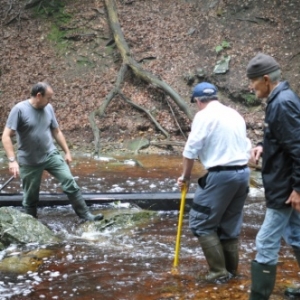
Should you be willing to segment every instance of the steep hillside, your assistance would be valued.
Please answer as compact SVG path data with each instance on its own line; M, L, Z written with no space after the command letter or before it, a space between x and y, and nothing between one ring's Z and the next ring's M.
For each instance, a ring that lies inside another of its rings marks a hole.
M289 80L295 91L300 92L300 41L299 36L300 32L299 7L296 0L259 1L155 0L117 0L118 16L127 42L134 58L147 70L169 84L188 104L192 87L197 81L208 80L217 85L221 93L223 102L237 109L246 119L249 136L254 143L262 137L263 105L253 106L253 99L248 97L248 82L244 72L247 63L257 52L262 51L274 56L282 66L284 78ZM38 81L46 80L52 85L55 91L53 102L61 127L74 145L89 144L92 148L94 139L89 120L89 114L101 104L115 85L122 60L114 43L108 23L104 1L94 0L88 1L58 1L30 1L38 4L25 10L26 1L16 0L12 1L0 0L0 15L1 21L0 40L0 119L3 127L9 111L14 104L28 97L31 86ZM145 83L131 74L127 74L122 89L123 94L132 101L148 109L171 135L171 140L184 141L181 130L188 134L190 121L163 92ZM131 106L118 96L110 104L104 117L97 120L102 142L115 142L120 145L125 139L142 136L152 140L160 140L164 138L147 116ZM226 55L231 56L229 71L225 74L217 75L213 73L216 63ZM196 108L190 103L193 113Z

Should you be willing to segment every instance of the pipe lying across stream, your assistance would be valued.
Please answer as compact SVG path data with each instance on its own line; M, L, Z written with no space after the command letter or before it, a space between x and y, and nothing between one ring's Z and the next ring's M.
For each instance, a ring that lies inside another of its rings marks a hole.
M180 203L181 194L176 192L172 193L171 192L163 193L152 193L147 193L83 193L83 196L87 204L87 205L96 204L103 204L116 201L127 202L137 205L143 209L160 210L174 210L179 209ZM70 202L65 194L61 193L40 193L39 206L43 206L66 205L70 204ZM0 206L22 206L22 194L0 193ZM194 196L194 193L188 193L186 196L186 206L190 206Z

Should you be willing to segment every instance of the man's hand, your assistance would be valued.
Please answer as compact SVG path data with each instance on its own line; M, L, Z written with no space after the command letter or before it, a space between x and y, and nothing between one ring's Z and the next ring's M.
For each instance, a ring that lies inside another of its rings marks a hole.
M13 161L15 162L9 162L9 172L15 177L13 178L17 178L19 175L19 165L17 161Z
M291 204L292 207L299 212L300 212L300 193L294 190L293 191L290 195L288 199L285 203L287 204Z
M70 164L72 161L72 157L70 152L66 152L68 153L65 153L65 159L66 163L70 166Z
M187 189L188 192L190 180L182 176L181 176L177 179L177 183L181 190L182 190L184 184L186 185Z
M251 156L250 161L251 161L256 164L258 164L259 159L261 156L263 152L263 148L262 146L258 146L254 148L251 151Z
M70 164L72 161L72 159L70 151L65 139L65 138L61 130L58 127L51 130L52 135L55 140L64 152L65 154L65 159L66 163L70 166Z

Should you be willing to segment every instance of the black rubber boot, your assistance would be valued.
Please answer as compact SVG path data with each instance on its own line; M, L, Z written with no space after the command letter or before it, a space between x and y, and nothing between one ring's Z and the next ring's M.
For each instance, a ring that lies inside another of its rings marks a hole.
M89 221L99 221L103 219L103 215L101 214L93 215L89 210L89 209L86 204L85 200L84 200L80 191L77 192L73 194L68 194L68 197L75 212L80 218Z
M275 284L276 276L276 271L277 265L271 265L261 264L255 261L252 261L251 266L251 278L252 282L251 289L251 293L249 299L250 300L268 300L273 290Z
M294 288L290 287L285 290L284 295L287 296L292 299L300 299L300 288ZM300 268L300 250L299 248L293 247L294 253L299 266Z
M35 218L37 218L37 207L35 206L31 207L27 206L25 207L24 205L24 210L26 214L30 215Z
M217 234L215 233L209 235L198 237L201 246L205 257L207 262L209 266L209 273L203 278L206 280L212 282L218 282L222 283L227 281L230 279L230 275L227 271L225 265L225 260L221 243Z
M237 276L237 273L239 261L239 246L238 239L231 239L227 240L221 240L221 243L223 250L225 261L226 270L234 276Z

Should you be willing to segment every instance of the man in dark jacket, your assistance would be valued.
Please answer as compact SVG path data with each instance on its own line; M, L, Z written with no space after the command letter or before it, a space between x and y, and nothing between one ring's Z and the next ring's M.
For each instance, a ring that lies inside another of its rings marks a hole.
M281 75L280 66L273 57L260 53L251 59L247 67L247 75L250 80L252 88L258 98L267 98L267 105L265 114L264 135L263 143L252 149L252 159L257 162L261 154L263 159L262 168L262 177L265 190L266 206L266 213L264 221L256 237L257 255L251 266L252 285L250 299L257 300L269 299L275 284L276 274L276 268L281 239L283 237L287 244L291 245L300 267L300 141L300 99L290 88L288 82L284 81L280 82ZM289 296L300 296L300 289L288 288L284 293Z

